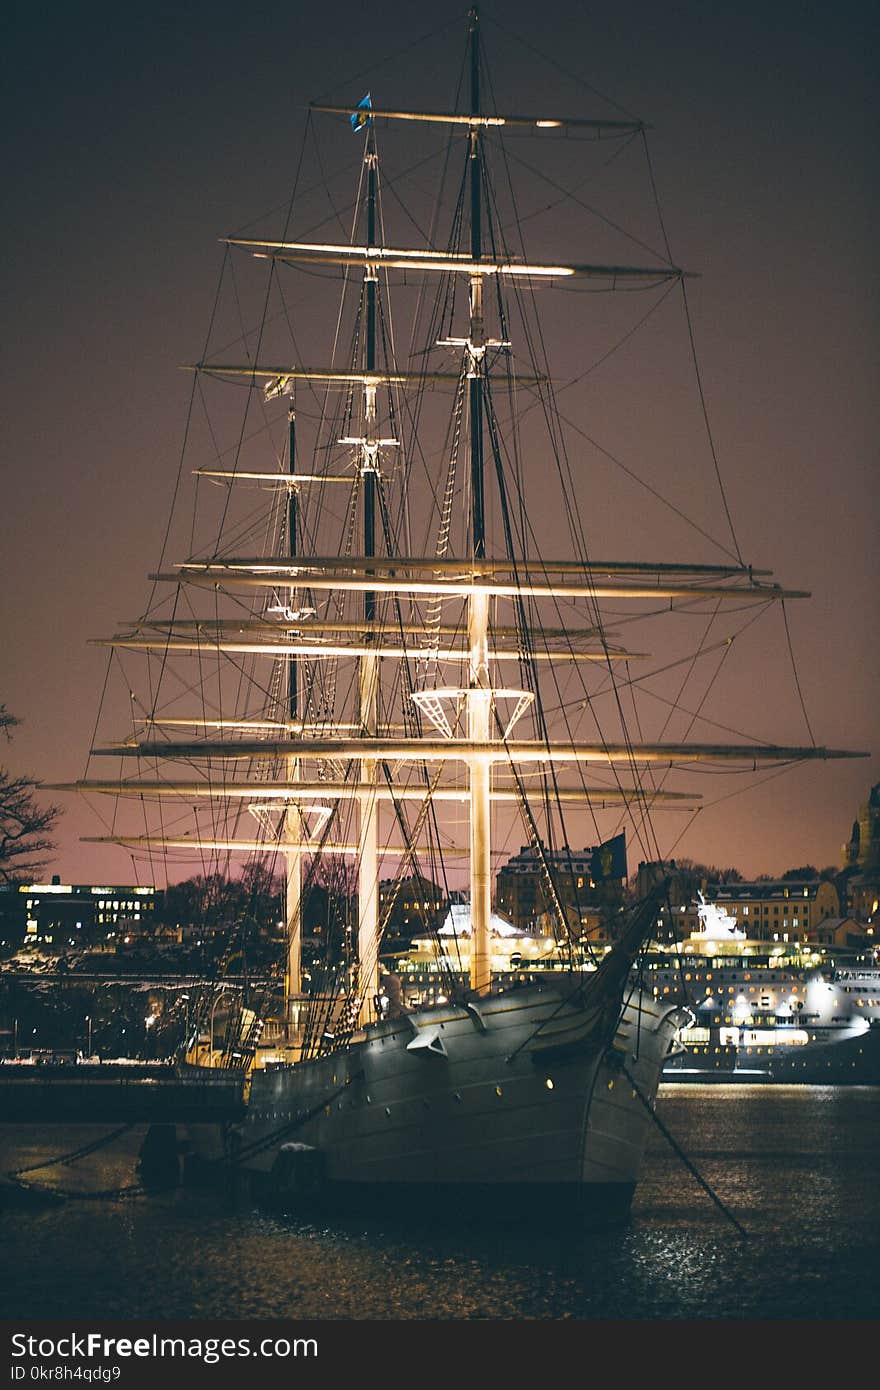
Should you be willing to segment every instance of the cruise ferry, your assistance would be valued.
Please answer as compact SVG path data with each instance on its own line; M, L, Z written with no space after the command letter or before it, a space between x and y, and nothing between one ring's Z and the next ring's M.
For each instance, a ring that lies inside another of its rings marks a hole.
M664 1066L663 1081L716 1081L741 1083L880 1084L880 966L875 951L748 939L730 913L700 896L698 911L700 929L673 953L652 953L643 964L643 979L656 999L684 1003L692 1016L678 1031L676 1047Z

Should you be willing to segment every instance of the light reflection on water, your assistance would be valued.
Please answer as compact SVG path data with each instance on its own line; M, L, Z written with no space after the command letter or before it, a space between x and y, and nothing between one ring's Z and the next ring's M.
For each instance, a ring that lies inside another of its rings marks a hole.
M175 1191L108 1201L70 1200L60 1207L5 1211L1 1219L5 1254L0 1281L3 1317L142 1318L506 1319L877 1318L880 1265L880 1195L876 1189L880 1148L880 1088L669 1086L661 1091L660 1114L701 1173L750 1234L743 1240L684 1168L659 1132L652 1133L631 1222L619 1230L599 1232L562 1231L522 1225L514 1213L501 1224L436 1225L417 1204L318 1225L204 1192ZM132 1183L140 1133L132 1131L107 1150L71 1167L46 1169L31 1176L43 1185L94 1191ZM0 1128L0 1167L4 1171L75 1147L85 1131Z

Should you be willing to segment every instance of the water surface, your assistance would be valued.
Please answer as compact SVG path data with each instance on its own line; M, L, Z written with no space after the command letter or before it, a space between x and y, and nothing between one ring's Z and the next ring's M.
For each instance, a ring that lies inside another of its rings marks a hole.
M431 1218L429 1195L354 1218L316 1224L214 1193L181 1190L93 1199L73 1198L56 1207L5 1210L0 1218L4 1256L0 1270L0 1305L4 1318L224 1319L875 1319L880 1311L880 1088L673 1086L662 1087L658 1113L719 1199L749 1233L745 1239L697 1183L659 1131L653 1130L629 1225L605 1232L549 1229L499 1205L492 1222L438 1223ZM129 1131L111 1146L68 1167L53 1166L28 1175L43 1187L87 1194L137 1183L134 1165L143 1131ZM0 1127L0 1171L72 1150L97 1131Z

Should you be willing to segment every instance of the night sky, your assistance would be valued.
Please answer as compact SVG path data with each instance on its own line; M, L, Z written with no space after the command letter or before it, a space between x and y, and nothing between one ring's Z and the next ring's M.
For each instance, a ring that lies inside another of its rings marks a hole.
M448 109L466 39L465 5L229 4L13 5L4 36L4 363L0 701L25 721L3 756L12 768L54 783L83 775L106 659L87 643L142 611L175 483L190 382L177 366L200 355L222 252L217 238L254 222L288 198L308 100L356 100L370 87L375 102ZM498 94L513 111L608 115L601 93L650 124L652 158L673 256L700 275L687 289L707 404L732 515L747 559L814 597L787 610L803 694L817 743L872 751L871 760L803 766L699 819L676 853L758 874L806 863L836 864L859 805L880 776L878 724L877 409L877 19L866 4L742 2L604 5L512 0L480 7ZM130 881L134 870L125 852L77 843L100 827L67 797L52 871L73 882ZM747 688L779 716L770 735L780 742L808 742L784 651L775 664L740 668L730 681L731 724L741 726L740 693ZM599 418L595 432L644 470L652 452ZM563 209L554 226L558 260L589 260L590 247L570 244ZM676 438L672 405L652 428ZM781 650L785 633L777 614L770 631ZM670 555L659 530L651 558ZM567 73L596 88L595 101Z

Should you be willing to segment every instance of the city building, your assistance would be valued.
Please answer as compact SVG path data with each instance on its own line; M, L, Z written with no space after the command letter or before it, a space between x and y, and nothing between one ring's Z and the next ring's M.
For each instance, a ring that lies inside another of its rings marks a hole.
M850 840L842 847L844 868L843 873L848 908L857 919L872 926L877 925L880 906L880 784L873 786L867 799L859 809L859 814L853 825Z
M380 920L385 924L385 942L393 950L412 940L414 936L437 932L449 909L450 895L434 881L426 877L413 875L400 880L392 879L381 880L379 886L379 902Z
M827 924L840 920L841 912L839 895L835 883L825 880L790 880L762 881L730 883L712 887L709 895L716 904L737 920L737 924L749 939L779 942L806 940L831 943L831 934L835 929ZM688 910L695 930L697 925L696 906Z
M802 944L845 946L859 945L872 942L873 930L842 910L838 890L834 882L818 879L802 880L765 880L720 884L704 883L696 895L672 891L668 908L660 916L668 927L670 938L677 941L699 940L705 933L700 911L700 896L726 918L738 938L753 943ZM640 881L650 882L659 865L640 865Z
M129 934L141 934L150 928L162 899L162 892L151 886L131 885L82 885L62 883L59 875L54 875L49 883L0 885L0 938L8 945L25 944L44 945L60 950L88 946L114 946Z
M572 925L596 938L604 931L603 922L609 910L615 911L622 905L626 868L624 839L622 835L602 845L577 851L564 847L557 850L544 850L544 856L552 872L553 884L552 891L544 867L535 849L526 845L501 867L496 878L496 903L498 911L508 918L519 931L540 934L553 930L549 924L555 914L554 893Z

